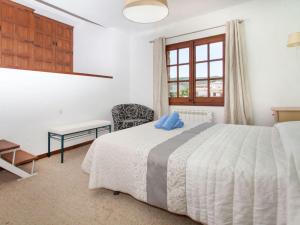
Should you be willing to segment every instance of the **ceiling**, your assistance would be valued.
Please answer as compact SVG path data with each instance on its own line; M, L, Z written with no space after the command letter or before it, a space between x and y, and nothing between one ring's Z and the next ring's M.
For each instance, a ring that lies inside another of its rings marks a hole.
M66 0L43 0L46 2L83 17L103 25L105 27L114 27L130 31L143 31L157 27L163 25L198 15L209 13L209 12L245 2L251 0L168 0L170 12L168 17L162 21L157 23L151 24L139 24L131 22L124 18L122 12L124 0L86 0L82 1Z

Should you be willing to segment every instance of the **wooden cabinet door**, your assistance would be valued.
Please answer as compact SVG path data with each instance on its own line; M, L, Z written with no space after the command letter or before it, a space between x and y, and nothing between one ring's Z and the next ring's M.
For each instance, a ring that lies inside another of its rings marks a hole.
M70 26L57 22L55 28L55 70L58 72L65 72L63 73L73 72L73 28Z
M55 71L55 43L54 39L55 25L55 21L51 20L46 17L38 15L35 15L34 22L35 22L34 43L34 65L36 70L47 71Z
M56 21L40 15L34 14L32 9L26 7L8 0L0 0L0 26L1 30L0 35L0 66L4 67L22 69L31 69L36 70L69 73L73 72L73 27Z
M6 67L25 69L28 69L32 68L33 50L33 11L30 9L6 0L1 0L0 14L1 30L1 36L0 40L1 44L0 52L1 56L1 66Z
M14 15L15 9L13 5L8 4L4 1L0 1L1 30L1 40L0 38L1 46L1 66L6 67L14 67L15 65L15 53L14 46L15 32Z

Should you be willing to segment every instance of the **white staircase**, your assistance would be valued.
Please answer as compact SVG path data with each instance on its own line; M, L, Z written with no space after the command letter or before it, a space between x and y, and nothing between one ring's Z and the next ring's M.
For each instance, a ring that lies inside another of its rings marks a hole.
M23 179L30 177L34 175L34 168L36 157L25 151L20 149L20 145L4 140L0 140L0 167L14 174L15 174ZM29 173L19 168L18 167L18 166L28 162L32 162L32 165L31 172Z

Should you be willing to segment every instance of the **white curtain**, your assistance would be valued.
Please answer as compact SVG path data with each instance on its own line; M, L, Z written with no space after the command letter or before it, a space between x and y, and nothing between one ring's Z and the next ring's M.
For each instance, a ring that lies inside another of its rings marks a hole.
M169 113L168 87L167 69L166 62L166 42L165 38L159 38L154 41L153 52L153 108L155 113L155 117L156 119L165 114Z
M251 99L249 89L249 85L246 72L245 71L245 65L243 47L243 36L241 28L241 24L238 20L234 20L226 23L226 53L225 59L226 63L225 68L225 123L238 124L253 124Z

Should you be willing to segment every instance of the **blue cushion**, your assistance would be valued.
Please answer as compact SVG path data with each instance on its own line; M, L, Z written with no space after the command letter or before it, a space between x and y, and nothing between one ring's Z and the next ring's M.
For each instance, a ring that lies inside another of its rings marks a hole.
M162 128L166 130L170 130L174 129L174 128L176 124L179 120L179 113L177 112L173 112L167 119L164 123L162 127Z
M155 128L159 129L162 128L163 125L168 118L170 116L166 115L163 115L155 124L155 126L154 124Z
M174 128L182 128L184 125L184 123L180 118L175 125Z

